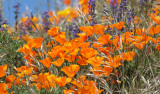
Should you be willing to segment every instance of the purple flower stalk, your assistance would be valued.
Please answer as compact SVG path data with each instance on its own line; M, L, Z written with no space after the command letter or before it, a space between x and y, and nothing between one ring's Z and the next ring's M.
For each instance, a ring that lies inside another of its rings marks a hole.
M96 7L95 0L89 0L88 4L89 8L89 13L91 16L91 21L90 25L92 26L96 24L97 24L96 20L95 7Z
M42 16L43 20L43 24L44 28L45 31L49 30L49 27L51 24L49 20L49 18L48 11L44 11L46 12L43 12Z
M15 15L15 21L16 19L15 25L15 29L17 33L18 29L17 27L18 25L18 20L19 10L20 4L18 3L14 6L12 7L16 10L14 11L13 11Z

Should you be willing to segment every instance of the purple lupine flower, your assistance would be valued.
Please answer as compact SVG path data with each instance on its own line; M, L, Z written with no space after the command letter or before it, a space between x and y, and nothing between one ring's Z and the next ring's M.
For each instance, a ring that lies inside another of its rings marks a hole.
M17 31L18 30L17 25L18 27L18 16L20 12L19 11L20 3L18 3L12 7L16 10L14 11L13 11L15 15L15 21L16 19L15 26L15 30Z
M69 31L72 31L73 37L75 38L79 37L77 35L77 33L80 33L80 30L76 24L77 23L73 23L73 25L72 26L67 26L67 29L69 27Z
M96 24L97 24L96 20L95 7L96 7L95 0L89 0L88 3L89 9L89 13L91 16L91 21L90 25L92 26Z
M46 12L43 12L42 16L43 20L43 24L44 28L45 31L49 30L49 27L51 24L49 20L49 18L48 11L44 11Z

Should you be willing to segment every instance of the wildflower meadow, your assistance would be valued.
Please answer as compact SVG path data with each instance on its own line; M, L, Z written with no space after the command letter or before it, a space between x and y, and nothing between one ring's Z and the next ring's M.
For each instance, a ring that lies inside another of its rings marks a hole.
M22 6L21 0L17 0L18 2L13 6L9 6L14 10L12 15L10 15L15 21L13 25L9 24L9 19L6 19L4 10L2 6L0 8L0 94L160 94L160 12L160 0L51 0L55 3L49 3L49 0L45 0L48 4L49 7L55 7L53 10L49 8L47 10L27 13L24 11L23 15L20 14L20 10ZM35 0L29 0L26 2L33 1Z

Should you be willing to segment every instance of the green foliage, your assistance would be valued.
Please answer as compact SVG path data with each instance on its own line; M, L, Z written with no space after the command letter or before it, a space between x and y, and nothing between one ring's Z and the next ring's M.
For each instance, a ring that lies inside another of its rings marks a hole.
M2 31L4 32L0 32L0 61L1 65L7 64L11 64L17 67L25 64L23 64L23 59L21 53L17 52L17 51L19 48L23 43L23 41L17 40L14 39L15 35L13 34L14 35L10 35L6 32L8 31Z

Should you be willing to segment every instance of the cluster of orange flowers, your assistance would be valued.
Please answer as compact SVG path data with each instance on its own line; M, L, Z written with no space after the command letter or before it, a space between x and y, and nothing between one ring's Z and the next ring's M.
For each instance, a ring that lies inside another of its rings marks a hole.
M66 32L62 32L60 27L54 27L50 28L47 32L47 36L52 38L52 41L48 42L42 37L37 38L33 38L28 35L22 37L28 43L19 48L18 52L25 54L23 58L27 61L25 65L18 68L15 68L16 72L14 75L8 75L5 78L5 83L0 83L0 92L7 94L7 89L10 89L12 85L16 84L20 85L23 84L30 87L35 86L39 91L42 88L49 90L52 88L65 87L64 93L67 94L71 93L80 94L97 94L101 93L104 89L100 89L97 85L99 83L94 79L101 78L105 78L104 83L109 80L104 77L107 77L114 73L116 68L123 65L122 61L131 61L137 53L133 49L137 48L138 50L142 49L150 40L156 45L156 49L160 51L160 37L154 39L154 35L155 35L160 33L160 17L152 14L151 18L156 23L148 29L134 29L132 33L128 31L118 36L109 34L105 34L105 29L106 31L110 25L110 29L115 29L120 30L125 27L124 24L126 22L120 22L115 24L111 24L106 26L104 25L100 25L88 26L80 27L80 30L84 32L76 34L80 37L72 39L67 39ZM64 17L70 15L73 17L78 17L72 14L76 13L70 8L65 10L58 12L59 17ZM4 77L7 73L7 65L2 65L4 66L0 66L0 78ZM79 0L79 4L81 4L83 9L84 13L87 13L87 4L88 0ZM71 0L63 0L64 4L70 5ZM55 16L49 20L58 23ZM89 75L94 75L93 80L88 79ZM26 18L21 20L25 25ZM36 23L38 19L34 18L32 20ZM90 41L87 41L88 37L92 37ZM137 16L135 22L139 21ZM69 84L69 88L65 85ZM52 16L52 13L48 14Z

